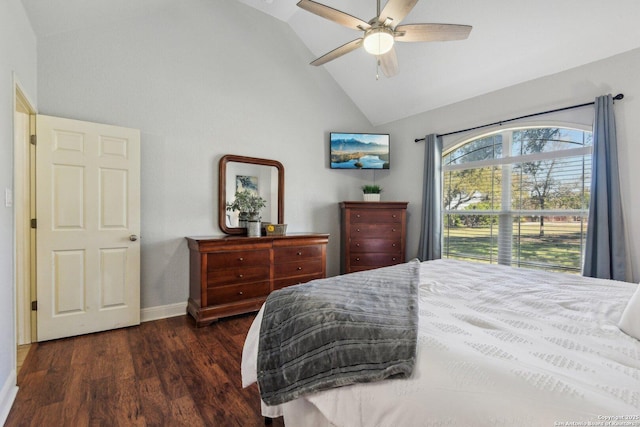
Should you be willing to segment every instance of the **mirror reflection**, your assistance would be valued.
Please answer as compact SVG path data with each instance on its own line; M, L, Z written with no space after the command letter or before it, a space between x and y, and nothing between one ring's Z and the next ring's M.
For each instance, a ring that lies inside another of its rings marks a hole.
M247 194L250 196L257 196L265 201L265 206L258 211L259 219L264 222L270 222L277 221L278 173L277 168L270 166L258 165L236 162L229 162L227 165L227 174L226 193L228 197L228 204L236 201L236 194ZM226 223L228 227L246 227L246 224L239 224L241 213L239 210L226 210ZM276 203L272 203L275 199Z

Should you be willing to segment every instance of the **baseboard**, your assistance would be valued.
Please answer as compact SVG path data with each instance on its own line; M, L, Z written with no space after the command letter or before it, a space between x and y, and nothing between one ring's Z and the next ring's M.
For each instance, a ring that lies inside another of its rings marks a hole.
M152 307L146 308L141 309L140 314L140 321L145 322L183 315L187 314L186 313L187 302L183 302L182 303L178 303L161 306Z
M14 401L18 390L16 383L16 371L12 369L0 392L0 425L4 425Z

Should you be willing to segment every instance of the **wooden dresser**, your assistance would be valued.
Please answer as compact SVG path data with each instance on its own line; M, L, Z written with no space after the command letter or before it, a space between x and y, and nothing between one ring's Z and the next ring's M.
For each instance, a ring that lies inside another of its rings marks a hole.
M190 293L187 310L194 317L197 326L204 326L222 317L255 311L259 309L271 291L287 286L302 283L314 279L326 277L326 247L329 235L325 234L293 234L283 236L251 237L239 236L205 237L187 237L190 254Z
M368 202L346 201L340 203L341 211L341 273L347 273L371 269L405 262L406 226L406 211L408 202Z

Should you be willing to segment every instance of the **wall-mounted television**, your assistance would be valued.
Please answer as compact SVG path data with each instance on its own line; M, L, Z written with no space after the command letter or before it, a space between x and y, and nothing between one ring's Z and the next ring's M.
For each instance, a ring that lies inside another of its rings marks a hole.
M332 169L389 169L390 165L390 139L389 134L353 133L330 132L330 164Z

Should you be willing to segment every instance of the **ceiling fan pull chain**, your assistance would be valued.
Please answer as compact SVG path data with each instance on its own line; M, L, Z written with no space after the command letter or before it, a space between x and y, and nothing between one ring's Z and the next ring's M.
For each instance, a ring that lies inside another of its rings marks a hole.
M376 60L376 80L379 80L379 74L380 60L378 57Z

